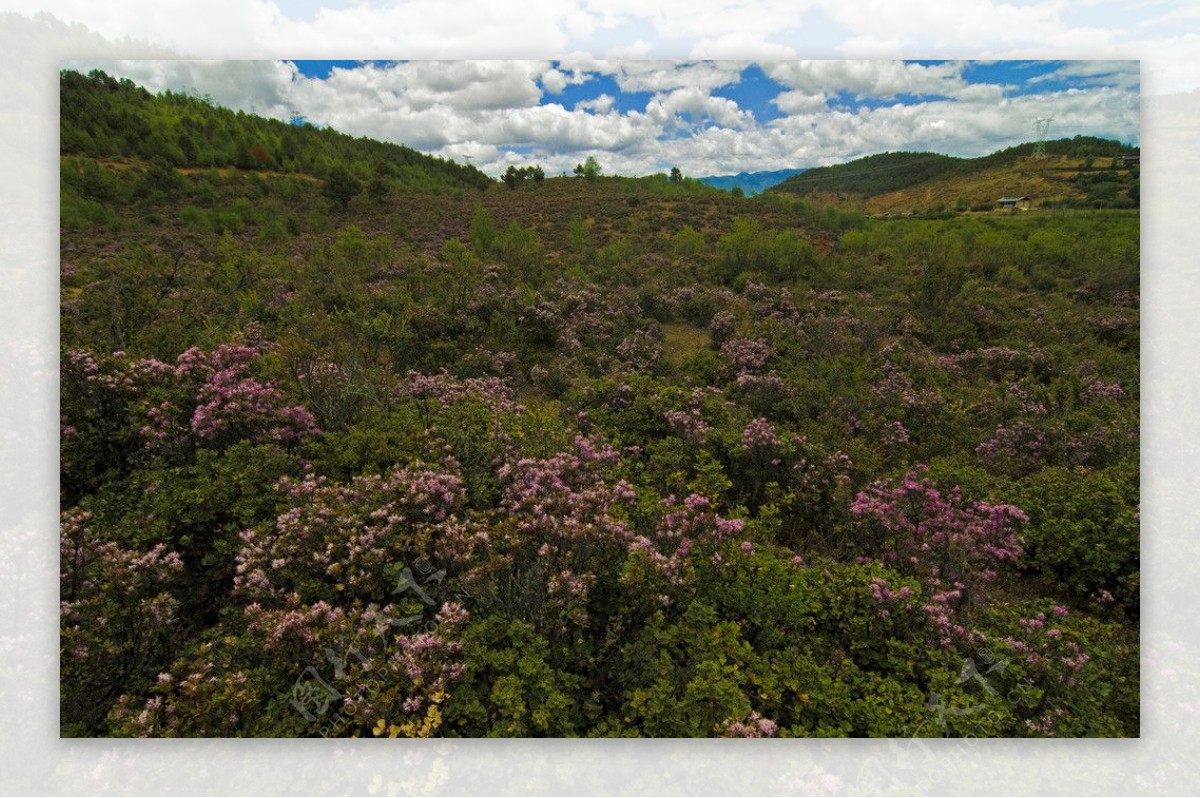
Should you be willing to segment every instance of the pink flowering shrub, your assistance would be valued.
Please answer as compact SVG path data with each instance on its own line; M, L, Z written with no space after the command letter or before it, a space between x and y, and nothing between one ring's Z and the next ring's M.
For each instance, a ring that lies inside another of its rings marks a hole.
M635 329L616 346L616 353L620 363L619 368L622 372L637 373L654 373L661 370L663 354L661 330L658 326Z
M1047 460L1051 455L1053 443L1048 437L1045 431L1027 422L1019 420L1008 425L998 427L991 438L976 447L975 452L981 461L991 469L1005 473L1016 475L1027 474L1046 464Z
M536 301L520 309L518 322L526 332L531 343L551 349L585 372L599 375L623 360L616 348L624 341L630 349L626 353L626 361L638 351L636 359L643 366L655 357L652 340L636 335L638 318L633 311L639 306L635 295L625 287L602 290L597 286L572 278L560 278L546 288Z
M174 388L185 395L173 402L170 398L146 410L147 423L140 430L148 448L188 445L213 445L245 439L257 442L292 443L318 434L312 414L302 406L288 405L279 389L252 376L249 368L262 354L257 348L239 344L222 344L210 353L195 347L179 355L174 371Z
M736 328L736 319L734 315L727 311L721 311L713 315L708 329L713 341L716 346L720 347L733 338Z
M441 543L441 551L453 558L472 594L480 595L510 616L533 622L555 633L588 624L590 591L599 580L612 581L634 536L627 518L637 496L629 482L607 476L621 454L611 446L577 435L572 448L547 458L521 458L501 464L497 472L503 486L498 515L482 535L472 526L454 530Z
M118 351L104 357L75 347L64 352L60 365L61 479L65 503L73 503L112 475L126 472L143 448L144 440L139 432L152 390L171 385L175 372L170 365L153 358L133 359Z
M676 404L677 409L666 410L663 415L669 426L672 433L692 443L704 443L716 425L726 421L730 410L735 406L718 387L707 386L693 388L683 396L682 406ZM666 398L669 394L663 392L660 396Z
M765 418L760 417L751 421L745 428L742 435L742 445L745 450L755 456L768 458L774 461L774 456L782 444L774 428Z
M418 467L394 469L390 474L355 477L349 484L338 484L311 474L299 481L284 476L277 485L291 506L271 524L242 531L233 587L234 595L244 601L273 606L296 594L304 602L380 598L388 595L396 568L428 552L440 524L447 522L461 505L463 494L461 478L451 472Z
M1038 601L990 607L982 622L987 631L971 649L993 688L1006 699L1017 721L1011 736L1070 737L1092 734L1115 736L1122 734L1114 715L1137 715L1137 661L1131 657L1137 641L1121 633L1118 627L1078 614L1055 602Z
M78 348L67 351L62 362L63 486L68 498L155 455L187 462L198 448L222 449L240 441L291 447L318 435L312 414L302 406L288 404L279 388L252 375L251 368L261 356L261 349L243 344L224 344L209 352L193 347L179 356L174 367L155 358L133 358L120 351L103 358Z
M444 603L428 622L412 626L396 607L357 604L341 607L318 602L309 606L294 602L272 611L255 604L245 606L238 636L201 644L194 653L158 675L148 699L120 696L110 715L117 733L127 736L205 737L214 736L360 736L427 737L435 735L442 722L441 705L463 672L461 634L469 616L457 603Z
M757 318L769 319L789 326L797 323L800 318L799 310L794 302L791 291L785 287L776 287L748 280L743 289L743 296L752 303L752 313Z
M757 374L765 365L771 353L770 347L766 341L761 339L739 338L731 338L721 345L720 352L733 376Z
M724 518L717 514L706 497L693 494L685 498L681 506L673 495L665 498L661 505L666 512L660 517L650 535L640 535L629 542L628 549L631 556L622 574L622 585L642 596L665 606L691 595L695 588L695 560L721 558L725 543L732 540L744 530L746 524L740 519Z
M1127 395L1119 382L1106 383L1097 379L1089 382L1080 393L1080 399L1086 402L1109 400L1121 400Z
M508 380L498 377L456 378L443 369L438 374L424 374L411 370L393 392L397 399L410 398L418 401L430 411L447 408L467 398L473 398L484 402L493 413L519 413L524 409L515 399L513 388Z
M851 543L862 562L877 561L901 573L920 579L928 592L927 612L935 642L946 647L969 633L960 615L982 600L987 584L995 580L999 567L1016 562L1023 550L1018 528L1029 519L1022 510L1009 504L966 503L957 486L944 494L920 470L909 472L895 488L879 481L858 495L850 509L857 522L855 529L857 536Z
M427 469L418 464L382 475L361 476L341 485L311 474L300 481L285 476L277 485L288 506L274 521L242 532L231 597L239 612L222 623L226 634L218 641L204 643L160 676L149 696L124 696L113 709L111 720L118 733L145 736L273 735L284 734L431 736L441 723L440 707L452 682L461 675L459 632L469 616L457 602L437 602L446 572L426 574L419 584L412 572L444 525L452 525L463 498L461 479L451 471ZM304 692L303 711L267 713L263 710L290 693Z
M882 365L883 376L872 386L872 391L877 398L880 409L894 413L902 413L910 417L926 418L937 413L943 402L942 397L936 392L928 389L920 390L916 388L912 378L907 372L891 362Z
M92 528L92 513L74 507L60 515L60 666L63 688L61 699L65 723L92 724L107 711L106 700L130 678L145 678L147 670L166 657L186 631L179 617L177 592L183 563L179 555L160 543L143 552L122 548Z
M761 738L774 737L778 735L778 725L773 721L763 717L757 711L753 711L742 720L729 719L721 723L717 730L719 737Z
M903 451L911 441L910 433L901 421L892 421L884 425L881 437L881 442L886 451L890 454L895 454Z
M695 406L687 410L669 410L664 413L664 417L670 426L673 433L686 440L697 442L702 441L711 429L710 425L704 421L701 407Z

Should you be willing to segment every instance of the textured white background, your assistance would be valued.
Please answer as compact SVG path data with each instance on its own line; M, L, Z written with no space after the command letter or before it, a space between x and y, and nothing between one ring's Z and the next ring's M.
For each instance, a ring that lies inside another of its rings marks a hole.
M58 2L0 0L0 484L0 792L15 794L885 794L1193 794L1200 785L1197 540L1192 502L1200 499L1199 357L1195 306L1200 282L1197 186L1200 182L1200 6L1191 2L1080 0L959 0L955 2L793 0L766 2L671 0L646 11L633 2L397 2L226 0L81 0ZM581 51L617 57L812 57L1133 58L1142 60L1143 344L1143 722L1141 739L1088 741L579 741L161 741L59 740L57 717L57 443L58 245L57 72L61 59L169 57L250 58L557 57Z

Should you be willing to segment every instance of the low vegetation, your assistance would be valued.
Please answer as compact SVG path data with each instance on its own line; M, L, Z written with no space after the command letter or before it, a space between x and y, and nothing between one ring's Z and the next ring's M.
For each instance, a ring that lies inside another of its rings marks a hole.
M741 199L688 180L587 175L481 182L472 170L413 160L414 180L380 174L385 145L228 114L232 132L303 130L290 164L210 162L198 170L142 149L160 103L198 117L180 127L202 131L204 114L227 114L195 98L149 98L101 76L62 75L94 108L64 121L61 309L61 733L73 736L1137 736L1139 728L1139 215L1133 210L883 220L774 193ZM331 192L331 170L310 169L329 142L362 191ZM101 136L115 107L146 121L145 138Z

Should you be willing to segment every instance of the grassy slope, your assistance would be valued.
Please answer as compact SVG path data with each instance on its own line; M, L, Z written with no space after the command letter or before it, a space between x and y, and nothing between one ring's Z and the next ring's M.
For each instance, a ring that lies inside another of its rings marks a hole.
M784 182L773 190L800 196L819 206L839 206L876 214L893 214L988 204L1003 196L1030 196L1035 203L1084 200L1088 195L1073 179L1090 170L1084 155L1092 155L1090 171L1108 170L1113 164L1113 156L1095 154L1106 149L1136 153L1136 149L1100 140L1087 139L1079 141L1067 139L1047 143L1048 157L1036 160L1030 159L1030 145L1023 145L973 159L961 159L927 153L887 153L810 171ZM1122 179L1129 179L1129 170L1119 169Z

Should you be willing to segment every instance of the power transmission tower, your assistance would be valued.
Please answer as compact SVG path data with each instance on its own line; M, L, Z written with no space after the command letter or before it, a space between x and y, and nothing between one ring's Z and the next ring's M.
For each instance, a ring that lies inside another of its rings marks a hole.
M1048 117L1035 119L1035 130L1037 137L1031 157L1034 161L1046 157L1045 148L1045 141L1050 125L1054 118L1053 113Z

